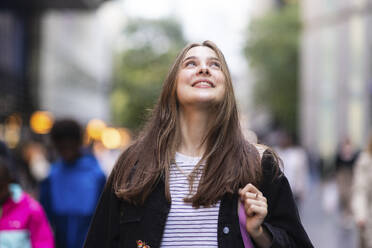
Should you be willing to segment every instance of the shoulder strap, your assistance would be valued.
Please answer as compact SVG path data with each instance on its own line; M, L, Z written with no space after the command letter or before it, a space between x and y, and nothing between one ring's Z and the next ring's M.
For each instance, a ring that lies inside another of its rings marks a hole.
M240 230L245 248L252 248L254 247L250 237L245 228L245 225L247 217L243 206L239 199L238 201L238 213ZM255 147L258 151L260 155L261 160L262 158L264 153L268 147L264 145L260 144L254 144Z
M244 244L244 248L254 248L252 241L247 231L246 230L245 224L246 222L247 216L246 216L243 204L242 204L239 199L238 204L238 209L239 225L242 238Z
M264 153L267 149L268 147L264 145L260 144L254 144L254 145L258 151L260 155L261 160L262 158Z

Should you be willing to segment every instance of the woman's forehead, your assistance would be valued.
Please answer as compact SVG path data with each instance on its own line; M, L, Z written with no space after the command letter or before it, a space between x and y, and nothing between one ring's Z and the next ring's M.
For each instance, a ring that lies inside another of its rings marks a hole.
M198 57L204 58L204 57L208 58L210 57L218 59L218 57L215 51L212 49L206 46L197 46L188 50L186 54L184 59L186 59L190 57Z

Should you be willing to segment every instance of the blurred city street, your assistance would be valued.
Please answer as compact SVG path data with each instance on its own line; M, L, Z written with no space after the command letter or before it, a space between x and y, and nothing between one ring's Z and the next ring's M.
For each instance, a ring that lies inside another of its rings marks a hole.
M158 101L168 107L169 115L164 112L156 127L174 123L170 128L159 128L172 138L167 138L156 131L158 154L166 154L167 162L158 165L169 165L173 159L169 154L178 152L180 115L168 117L181 110L179 98L179 77L182 66L175 67L174 79L167 74L177 55L187 43L211 41L221 48L228 65L211 63L217 70L222 68L224 79L231 78L232 87L223 87L225 91L234 88L234 94L225 94L225 100L235 94L239 117L223 117L229 121L236 119L239 125L226 126L226 135L217 135L211 128L209 133L224 138L236 133L240 141L244 138L253 144L262 144L273 149L280 159L295 200L298 204L302 223L315 248L359 248L372 236L367 227L372 225L372 148L372 0L325 1L321 0L235 0L233 5L229 1L167 0L150 1L142 0L0 0L0 162L9 170L8 181L18 184L23 191L42 205L55 234L57 229L55 222L61 224L60 234L73 236L56 239L67 240L79 233L74 242L77 246L57 244L61 248L81 248L103 186L115 165L125 157L120 155L139 140ZM61 217L50 207L55 199L73 218L76 208L90 192L92 194L86 208L89 213L74 220L76 229L81 223L85 231L77 231L64 223L66 216ZM93 169L86 175L83 162L74 164L76 177L50 177L56 168L68 166L83 158ZM168 101L161 98L168 82L174 87ZM78 197L72 197L73 204L68 204L70 195L79 191ZM3 207L0 198L0 220L4 220ZM60 182L59 190L51 191L54 182ZM172 146L160 145L159 140L169 141ZM211 143L206 136L200 146ZM171 153L160 150L171 147ZM3 240L0 227L0 248ZM365 231L361 237L358 227ZM239 127L239 132L234 132L233 127ZM207 83L204 78L197 83ZM230 80L220 80L230 84Z
M334 209L326 210L324 202L324 192L328 191L329 193L328 197L337 197L337 194L335 181L331 180L326 182L313 183L305 200L301 215L304 226L309 236L313 243L314 247L319 248L357 248L357 233L355 225L352 219L347 220L350 222L346 223L336 205L329 207ZM338 204L335 202L330 204Z

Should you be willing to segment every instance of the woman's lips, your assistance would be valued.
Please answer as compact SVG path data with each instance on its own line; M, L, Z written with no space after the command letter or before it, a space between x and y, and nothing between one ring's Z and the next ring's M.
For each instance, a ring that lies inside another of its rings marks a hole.
M214 88L215 86L211 81L207 80L199 80L195 82L192 85L192 87L203 88L210 88L210 87Z

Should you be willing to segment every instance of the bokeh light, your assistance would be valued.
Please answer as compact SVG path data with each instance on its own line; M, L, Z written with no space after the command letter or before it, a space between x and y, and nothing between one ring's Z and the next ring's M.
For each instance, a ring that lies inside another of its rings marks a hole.
M124 128L119 128L118 130L120 134L121 138L121 146L122 148L126 148L130 143L132 138L131 137L130 131L128 129Z
M121 146L122 140L120 133L117 129L113 128L109 127L111 128L107 128L103 129L101 136L101 140L103 145L108 149L116 149L120 147Z
M22 119L20 115L16 113L8 117L5 122L4 133L4 139L7 145L11 148L15 148L19 142L20 140L21 131L22 123Z
M45 134L49 133L51 128L52 128L54 121L53 115L49 112L45 111L36 111L31 115L30 122L30 126L33 131L38 134Z
M101 138L102 131L106 128L106 123L101 120L97 119L93 119L89 121L87 125L87 132L89 139L98 140L102 139Z

